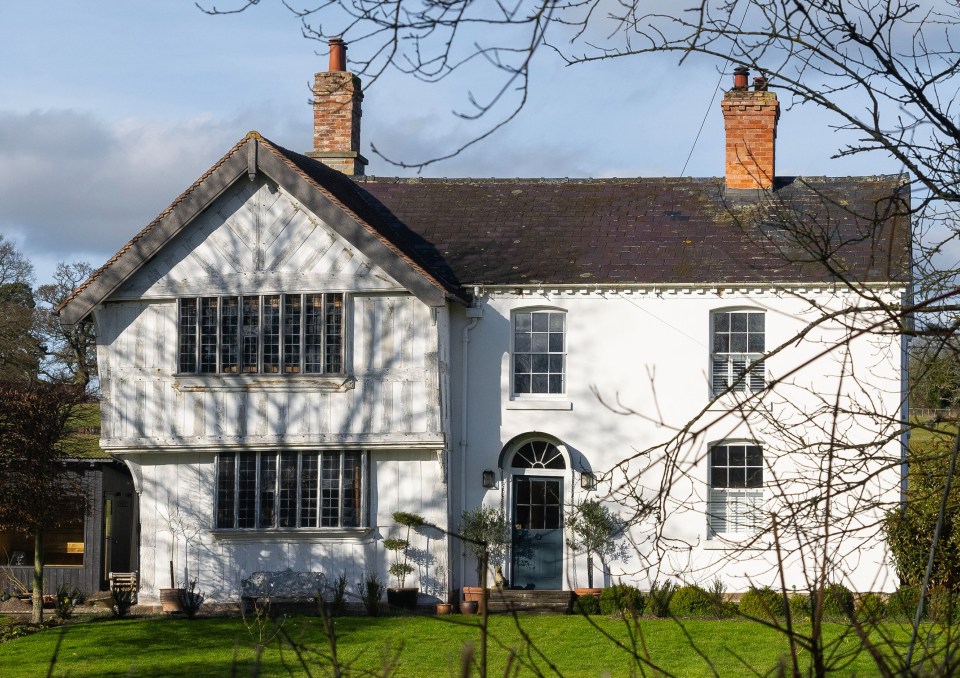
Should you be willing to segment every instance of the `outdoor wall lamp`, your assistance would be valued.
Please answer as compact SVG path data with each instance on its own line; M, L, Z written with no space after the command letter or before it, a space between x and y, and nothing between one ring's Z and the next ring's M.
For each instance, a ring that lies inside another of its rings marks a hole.
M596 486L596 478L594 474L590 472L581 472L581 488L584 490L594 490Z
M482 481L483 487L487 489L491 489L495 487L496 483L496 479L494 470L487 469L482 472Z

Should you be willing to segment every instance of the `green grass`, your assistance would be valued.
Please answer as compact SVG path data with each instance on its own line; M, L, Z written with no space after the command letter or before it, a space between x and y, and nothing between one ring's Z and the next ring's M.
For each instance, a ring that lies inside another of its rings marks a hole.
M259 633L236 618L181 619L145 618L139 619L85 621L5 643L0 648L0 675L11 677L44 675L54 653L58 652L53 675L66 676L202 676L251 675ZM601 635L600 629L629 647L630 637L626 623L601 617L591 618L600 630L593 628L588 620L574 616L522 616L521 629L535 640L542 657L528 645L511 617L491 617L490 676L503 675L511 647L524 664L534 663L548 675L552 663L563 676L631 675L632 659L629 653ZM396 676L453 676L464 645L479 642L478 618L394 617L377 619L350 616L336 620L340 661L353 663L354 668L375 671L396 653ZM711 658L719 676L750 675L745 663L767 673L790 650L782 636L755 623L738 620L717 621L691 620L680 625L673 620L641 620L638 626L650 660L677 676L713 676L706 661L691 646L691 641L704 656ZM286 621L283 629L293 641L305 647L311 675L327 675L320 667L329 664L315 654L327 649L318 618L293 618ZM835 651L845 657L839 675L877 675L876 669L854 636L842 636L843 625L827 625L826 636L835 642ZM260 676L306 675L290 645L275 638L265 643ZM906 631L892 624L887 628L899 642L906 642Z

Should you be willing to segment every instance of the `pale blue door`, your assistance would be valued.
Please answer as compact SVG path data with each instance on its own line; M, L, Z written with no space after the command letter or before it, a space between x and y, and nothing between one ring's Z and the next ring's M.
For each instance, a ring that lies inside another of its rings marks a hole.
M558 590L562 588L562 562L563 558L562 519L563 479L558 477L543 477L515 475L513 479L513 530L511 584L512 588Z

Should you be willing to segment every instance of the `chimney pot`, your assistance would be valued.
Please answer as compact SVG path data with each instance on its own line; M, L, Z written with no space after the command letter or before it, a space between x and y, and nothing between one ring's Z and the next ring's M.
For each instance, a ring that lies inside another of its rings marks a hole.
M748 90L748 83L749 69L744 66L740 66L734 69L734 82L733 89L738 90Z
M767 91L768 86L768 82L766 78L762 76L758 76L754 78L754 91Z
M329 40L329 47L330 51L329 62L329 72L346 71L346 45L342 38L336 37Z

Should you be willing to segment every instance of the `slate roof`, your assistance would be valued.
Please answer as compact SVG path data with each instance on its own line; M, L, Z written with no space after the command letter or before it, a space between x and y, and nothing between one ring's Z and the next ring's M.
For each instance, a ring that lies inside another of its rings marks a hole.
M364 177L348 178L307 157L277 147L287 157L438 278L453 288L475 285L570 284L686 284L829 283L846 278L858 282L908 282L910 265L910 237L907 181L904 175L844 178L780 177L773 195L758 200L756 192L725 193L722 178L595 179L415 179Z

